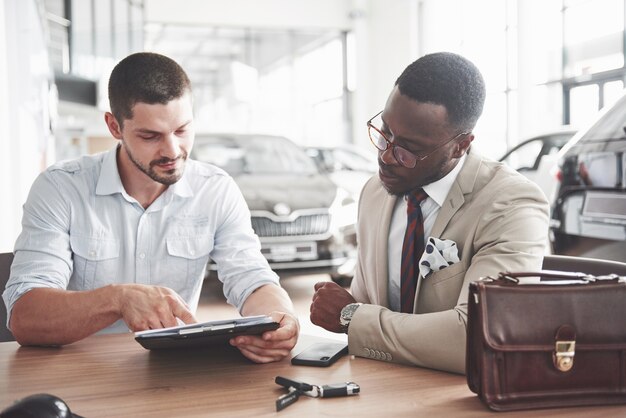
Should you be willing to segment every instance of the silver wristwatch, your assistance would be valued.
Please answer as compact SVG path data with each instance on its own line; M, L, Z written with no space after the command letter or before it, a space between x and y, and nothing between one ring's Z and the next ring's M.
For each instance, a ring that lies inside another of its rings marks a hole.
M351 303L342 308L340 315L340 325L346 330L347 330L354 314L358 308L363 304L361 303Z

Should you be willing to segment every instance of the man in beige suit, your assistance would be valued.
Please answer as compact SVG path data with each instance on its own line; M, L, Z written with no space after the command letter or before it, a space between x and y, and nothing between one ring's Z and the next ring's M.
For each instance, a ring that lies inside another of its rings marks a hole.
M348 333L350 354L460 373L465 372L465 351L468 284L484 276L507 270L540 270L548 228L548 205L540 189L521 175L502 164L483 157L470 147L474 137L472 130L482 111L485 94L484 82L477 68L465 58L449 53L437 53L424 56L410 65L397 80L383 111L368 122L370 139L378 149L379 173L365 184L360 200L357 236L359 245L357 270L350 292L331 282L317 283L311 307L311 322L331 331ZM407 197L417 190L424 191L417 231L423 224L423 234L414 242L425 241L419 256L404 257L409 226ZM414 294L405 290L405 260L413 258L415 263ZM434 250L447 262L431 266L426 261ZM410 308L405 310L406 293Z

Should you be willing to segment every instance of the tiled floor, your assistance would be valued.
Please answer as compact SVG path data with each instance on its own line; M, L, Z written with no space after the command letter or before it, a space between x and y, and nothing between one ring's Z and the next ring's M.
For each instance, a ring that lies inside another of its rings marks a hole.
M281 285L288 293L292 299L297 314L301 325L301 333L345 341L347 337L345 334L338 334L332 333L312 324L309 319L309 311L313 290L314 284L320 281L330 281L329 275L312 275L292 276L281 279ZM226 302L222 292L221 282L216 278L211 277L205 280L200 299L198 310L196 316L199 321L204 321L233 318L239 316L237 310Z

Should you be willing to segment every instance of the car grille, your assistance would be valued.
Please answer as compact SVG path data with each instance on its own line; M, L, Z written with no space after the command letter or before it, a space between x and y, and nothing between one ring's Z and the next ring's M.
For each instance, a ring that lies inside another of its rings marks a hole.
M253 216L251 219L253 228L256 234L260 237L274 237L318 235L325 234L329 230L330 222L330 214L313 214L311 215L304 215L297 217L294 221L278 222L263 216Z

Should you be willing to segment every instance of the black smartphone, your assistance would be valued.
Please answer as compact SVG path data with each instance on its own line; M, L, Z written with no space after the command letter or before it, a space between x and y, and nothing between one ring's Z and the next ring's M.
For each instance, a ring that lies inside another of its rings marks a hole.
M302 351L291 359L291 363L294 365L299 365L325 367L329 366L332 364L343 355L348 353L348 344L339 342L335 343L329 342L325 342L321 343L315 343Z

